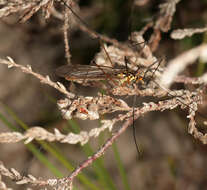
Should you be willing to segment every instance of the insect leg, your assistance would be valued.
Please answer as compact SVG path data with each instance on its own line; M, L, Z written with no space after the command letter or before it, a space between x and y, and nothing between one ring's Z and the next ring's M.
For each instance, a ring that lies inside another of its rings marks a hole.
M133 107L132 114L133 122L132 126L133 130L133 137L136 148L136 149L138 156L141 155L141 151L138 145L137 139L136 138L136 134L135 121L134 112L135 112L134 108L136 101L136 95L134 95L133 100Z

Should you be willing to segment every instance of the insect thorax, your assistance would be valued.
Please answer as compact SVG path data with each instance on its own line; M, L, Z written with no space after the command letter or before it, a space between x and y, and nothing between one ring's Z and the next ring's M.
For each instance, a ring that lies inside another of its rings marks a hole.
M143 77L142 77L138 75L134 75L136 74L129 72L131 73L121 73L117 75L119 77L119 81L121 85L130 85L136 83L143 82Z

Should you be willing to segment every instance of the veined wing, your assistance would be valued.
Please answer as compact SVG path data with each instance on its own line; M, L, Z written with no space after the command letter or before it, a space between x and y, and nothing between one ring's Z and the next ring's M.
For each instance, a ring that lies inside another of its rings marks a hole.
M106 80L108 76L109 80L111 78L118 78L117 75L118 74L124 72L124 69L120 68L121 69L116 69L109 67L105 66L91 65L65 65L60 67L56 70L56 74L61 77L63 77L67 80L91 80L89 81L96 80Z

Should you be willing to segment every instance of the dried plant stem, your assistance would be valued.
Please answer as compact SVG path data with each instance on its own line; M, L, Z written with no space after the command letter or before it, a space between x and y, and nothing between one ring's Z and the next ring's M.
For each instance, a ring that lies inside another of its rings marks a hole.
M80 172L94 161L103 155L105 152L113 143L127 128L131 125L133 121L131 117L130 119L127 120L117 132L113 134L111 138L109 138L105 144L92 156L91 156L86 160L79 165L70 175L69 177L64 178L60 180L59 179L59 183L63 183L65 184L69 183L70 190L72 190L72 184L73 180Z
M124 117L129 116L127 120L117 132L113 133L112 137L108 139L104 145L92 156L91 156L86 160L81 163L70 175L70 176L63 178L58 181L58 184L65 184L63 185L69 184L68 186L70 190L72 190L72 186L73 180L82 170L90 165L93 161L97 159L105 153L105 152L121 134L131 125L132 125L133 120L132 116L133 112L129 112L129 115L123 115ZM156 104L152 102L150 103L145 103L143 107L140 109L136 109L136 111L134 111L134 117L135 120L146 113L152 111L162 110L163 111L167 109L172 109L178 106L178 105L182 105L180 102L175 99L170 100L162 101L161 101ZM191 114L191 118L190 116L191 121L195 121L194 118L195 114ZM122 120L127 118L123 118L119 117L120 118L116 118L116 120ZM195 125L195 123L191 122L191 125Z
M195 60L199 58L203 61L206 62L207 60L207 45L205 44L203 44L199 46L189 50L183 53L172 60L170 61L163 74L161 78L160 84L165 87L168 88L173 82L177 75L181 72L189 65L193 63L194 63Z
M63 186L72 189L72 183L74 178L85 168L90 165L93 161L97 159L105 153L105 152L120 135L131 125L133 121L132 116L132 111L131 111L126 114L121 114L116 118L112 120L113 125L116 121L125 120L126 120L122 126L117 132L113 133L112 137L108 139L104 145L92 156L90 157L81 164L73 171L69 177L67 177L60 179L51 179L46 181L42 180L37 180L33 176L32 180L29 178L21 177L17 180L22 182L20 183L31 183L37 185L43 186L47 185L54 186L54 185L62 188ZM156 104L152 102L148 103L145 103L143 107L141 108L136 108L134 112L134 119L138 119L141 115L142 116L148 112L161 110L162 111L168 109L173 109L179 105L183 105L178 101L175 98L169 100L161 101ZM195 125L194 118L195 114L191 114L190 118L191 122L191 128L193 128L195 132L194 133L195 136L198 136L195 129L197 129L193 126ZM193 100L195 101L194 104L197 100ZM195 113L194 110L193 113ZM192 130L191 133L193 133ZM1 172L1 167L0 170Z
M27 65L27 66L20 65L15 63L13 59L9 57L8 56L8 60L4 59L0 59L0 64L4 64L8 65L8 68L14 67L18 68L22 70L22 72L26 72L25 73L33 75L35 77L40 80L40 82L48 85L56 89L67 96L69 98L74 98L75 96L74 94L67 91L66 89L61 83L57 82L57 83L50 80L49 76L47 76L45 77L38 73L32 71L32 70L31 66Z
M207 73L198 78L182 77L176 76L190 64L195 62L198 58L202 61L207 61L207 45L201 45L185 52L170 61L167 67L162 66L157 60L153 53L158 47L161 39L162 32L168 32L171 28L172 19L175 13L177 4L181 0L169 0L160 5L160 11L158 17L153 21L147 24L141 31L137 31L130 34L131 45L119 41L93 31L90 27L73 9L76 3L72 0L13 0L9 2L2 0L0 10L0 19L14 13L19 13L21 21L25 22L35 14L39 10L43 11L46 19L52 14L58 18L64 20L63 32L65 47L65 56L68 64L71 64L70 44L69 42L70 32L73 28L73 17L75 17L79 28L93 38L100 41L101 50L93 60L102 72L101 76L104 75L111 88L109 95L87 96L77 96L66 89L61 83L51 81L49 77L33 72L31 66L24 66L16 64L12 58L4 59L0 59L0 64L6 64L9 68L16 67L22 71L35 77L42 83L46 84L56 89L68 97L63 100L59 100L57 104L64 118L69 119L73 118L86 119L99 119L102 114L110 113L119 111L123 113L115 116L110 120L103 120L101 128L94 128L89 131L82 131L78 134L70 133L65 135L55 128L54 133L45 130L41 127L33 127L29 129L23 134L15 132L0 133L0 143L15 143L23 140L25 144L35 140L43 140L51 142L56 141L62 143L75 144L79 143L83 145L88 142L91 138L99 136L101 132L107 129L111 132L116 123L122 122L122 124L103 145L91 156L84 161L67 177L60 179L45 179L47 180L36 179L33 175L23 176L13 168L7 169L1 161L0 164L0 188L8 189L1 180L1 175L7 176L18 184L29 184L36 185L40 187L46 186L50 186L57 190L61 190L72 189L75 177L96 160L101 157L114 142L135 120L149 112L156 111L172 110L179 106L183 109L187 109L189 122L188 127L188 133L205 144L207 144L207 134L200 132L196 125L195 116L197 112L199 103L201 103L201 92L207 83ZM140 107L129 107L125 100L116 98L115 95L122 96L129 96L133 95L142 97L149 96L163 98L169 97L169 99L162 101L146 102ZM186 36L191 36L196 33L207 31L207 27L198 29L187 29L174 31L171 36L174 38L180 39ZM183 83L194 84L200 86L194 91L182 90L169 90L170 86L174 81ZM145 44L141 50L135 46L145 41L143 35L151 27L154 31L149 39L149 45ZM62 14L55 10L56 2L62 2L65 6ZM99 84L92 81L87 81L87 77L81 85L95 86L100 88ZM83 71L78 68L74 71L77 77L74 79L79 79L79 76L84 76L85 70ZM126 67L127 73L121 71L114 74L116 66ZM149 83L145 82L144 80L137 85L137 77L141 78L148 79ZM102 67L109 67L113 70L107 74ZM103 84L104 89L109 89L108 85ZM93 80L94 72L92 69L91 75ZM94 75L98 78L101 73L96 71L99 75ZM104 42L112 45L107 46ZM113 77L107 75L113 74Z
M70 52L69 39L68 35L70 31L70 27L71 28L69 24L69 18L71 18L70 16L70 12L66 10L64 12L64 24L63 31L64 37L65 51L65 55L67 62L67 64L71 64L71 56Z
M49 181L39 180L35 178L35 177L31 175L25 176L23 176L17 171L13 168L9 169L7 169L4 165L2 161L0 161L0 174L4 176L6 176L13 180L14 181L18 184L20 185L21 184L27 184L29 183L34 185L43 186L47 185L52 182L48 180Z
M132 49L116 40L117 39L112 39L104 35L98 33L90 28L90 26L85 22L83 20L71 7L67 4L65 0L61 0L64 4L75 16L80 22L78 22L78 25L80 29L84 32L88 33L91 37L108 43L112 44L116 47L120 48L120 49L124 50L126 56L133 56L135 53Z

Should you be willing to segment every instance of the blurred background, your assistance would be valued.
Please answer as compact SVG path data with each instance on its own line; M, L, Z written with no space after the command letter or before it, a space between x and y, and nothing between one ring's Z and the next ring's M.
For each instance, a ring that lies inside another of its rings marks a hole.
M129 189L164 189L187 189L192 190L207 189L207 168L206 164L207 147L188 134L187 129L188 125L187 112L177 109L178 110L149 113L135 122L138 143L142 150L142 154L138 157L133 139L131 127L121 136L113 147L108 150L104 156L88 168L84 170L83 175L87 176L87 181L93 184L97 189ZM56 101L64 96L52 88L42 84L35 78L26 74L15 68L9 69L4 65L0 65L0 132L17 130L23 132L22 126L40 126L52 132L55 127L66 134L70 131L77 132L81 130L89 130L100 125L100 121L62 120L56 105ZM47 20L43 19L40 11L25 23L19 23L17 14L1 19L0 26L0 58L11 57L20 65L31 65L34 71L43 75L49 75L52 80L61 82L69 88L69 82L55 76L55 69L60 66L66 64L64 52L63 29L63 21L53 16ZM32 142L36 150L27 147L23 143L9 144L0 144L0 158L7 168L14 168L22 174L31 174L36 177L49 178L60 177L69 175L71 171L59 158L67 160L66 162L76 166L94 152L103 144L110 135L109 132L105 132L96 139L91 139L90 143L84 146L53 143L48 145L37 142ZM159 15L159 4L166 1L140 0L131 1L121 0L80 0L78 3L80 7L78 13L95 31L120 41L126 41L132 31L139 30ZM205 27L207 18L207 0L193 1L183 0L177 5L171 29ZM75 23L70 32L69 41L72 58L72 64L89 64L99 50L100 46L98 41L90 38L88 34L79 30ZM171 31L162 35L160 44L155 54L158 57L164 56L167 61L187 50L206 42L206 34L197 34L179 41L171 40L169 35ZM205 65L196 63L185 72L197 77L205 71ZM74 181L76 189L94 189L78 178ZM3 181L7 182L8 186L17 189L26 189L26 186L19 186L7 178L3 177ZM49 167L36 155L35 150L51 163L54 167ZM87 89L77 83L76 89L80 95L86 93ZM55 2L56 9L61 11L64 5ZM145 36L147 41L152 31L148 30ZM47 146L57 150L56 155L51 152ZM97 90L91 88L91 95L95 95ZM201 125L201 130L206 131Z

